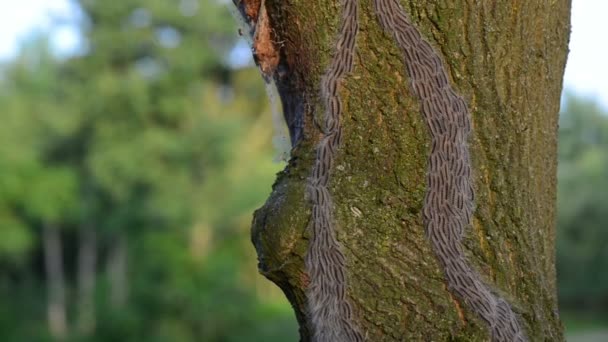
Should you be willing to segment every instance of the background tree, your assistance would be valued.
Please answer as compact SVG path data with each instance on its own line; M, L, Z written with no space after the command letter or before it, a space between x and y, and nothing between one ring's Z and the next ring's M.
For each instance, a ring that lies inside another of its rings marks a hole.
M467 256L493 290L511 303L530 340L558 340L563 339L557 309L554 248L557 118L569 29L569 2L532 1L517 5L495 2L454 2L446 4L413 1L402 2L415 26L441 54L453 85L464 97L472 114L473 130L470 140L477 208L464 242ZM378 26L370 1L361 1L360 25L354 71L342 84L342 144L336 157L329 189L333 199L337 232L347 264L348 296L353 304L357 324L369 340L482 340L488 338L486 325L458 298L448 291L443 272L424 234L422 212L430 137L420 113L420 103L412 93L402 59L390 36ZM246 19L256 23L253 49L262 70L274 78L280 89L287 122L297 142L288 168L280 175L265 206L256 213L252 232L262 273L279 285L290 299L299 320L302 340L310 340L310 327L304 294L310 281L303 263L311 236L306 229L311 215L305 196L305 183L313 168L316 144L323 136L313 122L323 118L324 105L320 96L320 80L328 66L342 14L334 1L284 3L268 0L239 2Z
M223 4L194 1L123 1L119 3L81 0L74 3L81 16L82 47L75 55L61 60L54 59L44 40L30 44L16 61L4 66L0 92L3 123L1 129L0 220L1 224L0 327L2 341L37 341L49 339L81 341L177 341L290 340L295 330L286 320L276 299L261 304L257 291L274 296L271 288L255 279L255 259L251 248L246 249L248 216L268 191L271 178L281 165L272 162L271 133L264 128L271 123L262 85L254 69L233 69L228 57L238 37L227 8Z
M607 208L608 200L605 191L597 191L608 187L608 158L606 152L608 148L608 114L593 101L568 95L565 99L565 107L560 118L560 137L559 150L560 166L558 176L558 221L557 250L559 293L561 307L578 312L589 312L605 316L608 306L608 279L605 272L599 271L608 268L608 254L602 243L608 239L608 233L605 228L608 212Z

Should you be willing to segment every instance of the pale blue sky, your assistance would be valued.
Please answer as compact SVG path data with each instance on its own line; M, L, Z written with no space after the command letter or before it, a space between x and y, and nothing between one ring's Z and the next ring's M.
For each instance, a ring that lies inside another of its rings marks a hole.
M580 94L597 97L608 110L608 45L605 40L608 33L606 17L608 10L608 0L573 0L572 17L572 32L570 44L570 51L565 76L565 87ZM69 0L0 0L0 60L5 60L15 55L19 41L24 39L32 30L49 30L53 25L53 18L65 20L76 20L77 13L70 4ZM66 23L53 29L52 44L59 52L72 51L78 44L78 34Z
M34 30L43 31L49 30L55 20L75 20L75 11L68 0L0 0L0 60L5 60L14 56L21 41ZM73 49L77 44L78 36L70 26L71 25L60 25L53 30L52 41L54 47L61 51Z

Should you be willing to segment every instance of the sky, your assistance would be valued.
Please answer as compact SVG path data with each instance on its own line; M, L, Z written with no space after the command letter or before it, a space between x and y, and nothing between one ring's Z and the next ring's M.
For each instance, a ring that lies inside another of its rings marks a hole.
M581 95L597 98L604 108L608 109L608 44L606 44L606 34L608 34L608 24L605 17L608 12L608 0L572 0L572 32L570 40L570 50L564 78L565 88ZM0 0L0 61L9 59L15 56L20 42L34 31L51 31L51 43L59 55L68 53L75 50L79 45L79 37L72 24L77 18L77 12L68 0Z
M68 0L0 0L0 61L5 61L15 56L18 52L19 43L34 32L48 31L53 27L51 38L51 44L60 54L72 51L78 46L78 35L71 24L77 19L75 10Z

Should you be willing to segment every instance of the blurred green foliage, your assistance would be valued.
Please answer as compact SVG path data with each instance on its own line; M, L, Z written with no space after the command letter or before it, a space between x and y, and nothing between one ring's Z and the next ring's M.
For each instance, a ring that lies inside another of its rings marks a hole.
M257 274L256 259L248 234L252 211L266 199L276 172L283 166L273 162L272 123L261 77L255 68L233 69L226 61L238 38L234 22L225 4L213 1L122 0L118 1L79 0L74 3L83 11L80 26L85 42L83 52L62 60L53 58L44 39L31 40L17 60L3 66L0 82L0 335L2 341L53 341L47 322L49 299L53 294L43 227L52 227L59 237L66 318L65 340L76 341L286 341L297 340L297 326L290 308L279 290ZM93 323L80 324L91 309L80 306L84 295L92 303ZM87 270L94 277L94 291L82 295ZM97 260L92 264L82 260L87 251ZM82 237L94 230L92 246Z
M567 94L560 119L559 140L557 260L559 295L562 310L583 311L591 311L603 316L608 315L608 249L606 244L608 235L608 113L594 101Z

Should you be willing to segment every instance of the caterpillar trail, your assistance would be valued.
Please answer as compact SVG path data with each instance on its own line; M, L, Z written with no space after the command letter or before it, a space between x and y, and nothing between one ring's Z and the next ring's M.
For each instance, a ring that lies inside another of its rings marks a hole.
M527 341L516 315L505 300L494 294L468 262L463 251L462 240L465 228L470 225L474 206L474 196L471 177L471 165L467 141L471 128L469 115L465 101L450 86L447 74L440 57L412 24L398 0L374 0L374 7L378 20L385 31L391 33L396 43L403 53L413 92L421 101L421 111L431 134L432 147L428 161L427 190L424 202L423 217L427 236L438 259L444 268L449 290L460 298L478 315L488 324L493 341Z
M305 265L309 275L310 283L307 289L308 315L313 333L313 340L317 342L331 342L364 341L363 337L355 323L353 310L346 296L346 286L345 257L336 238L332 198L328 189L330 172L335 155L340 143L341 133L340 119L342 108L338 88L341 79L352 70L358 24L357 14L358 8L357 0L342 0L342 18L335 51L329 66L321 82L321 94L325 109L323 120L320 124L323 135L316 149L316 157L312 174L308 179L307 194L312 204L312 216L308 227L312 233L312 238L305 260Z

